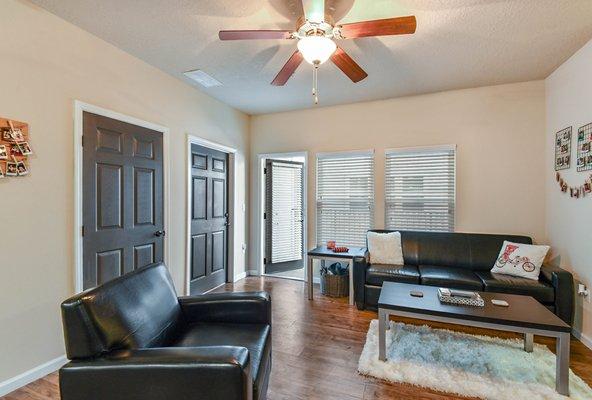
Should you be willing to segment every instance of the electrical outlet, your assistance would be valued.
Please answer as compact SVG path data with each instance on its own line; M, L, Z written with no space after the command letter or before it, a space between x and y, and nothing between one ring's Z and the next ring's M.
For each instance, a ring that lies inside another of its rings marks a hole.
M585 285L580 283L579 285L578 283L578 295L584 298L586 302L591 302L590 294L586 286Z

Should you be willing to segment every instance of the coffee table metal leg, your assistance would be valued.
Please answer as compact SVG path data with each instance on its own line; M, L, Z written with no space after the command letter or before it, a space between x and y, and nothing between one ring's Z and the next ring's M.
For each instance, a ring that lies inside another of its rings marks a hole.
M556 391L560 394L567 396L569 396L569 369L570 347L570 333L560 333L556 342Z
M313 299L313 258L309 256L308 261L308 275L307 279L308 293L308 299L311 300Z
M533 352L533 348L534 334L530 333L525 333L524 336L524 350L527 352Z
M382 309L379 309L379 360L386 361L386 330L388 318L388 315L386 311Z
M352 305L354 304L354 291L353 270L353 260L349 260L349 268L348 266L349 272L349 304Z

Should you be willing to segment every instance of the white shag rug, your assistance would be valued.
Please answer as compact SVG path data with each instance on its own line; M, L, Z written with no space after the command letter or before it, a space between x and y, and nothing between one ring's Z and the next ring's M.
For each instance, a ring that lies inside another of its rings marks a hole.
M401 323L390 322L390 328L387 332L387 361L378 361L378 320L372 320L370 326L365 345L359 361L358 371L362 374L390 381L412 384L436 390L465 396L496 400L516 400L521 399L536 400L567 399L555 391L555 355L545 346L534 343L534 352L528 353L523 350L523 339L505 339L474 335L421 326L408 325ZM570 399L592 399L592 391L588 385L570 370Z

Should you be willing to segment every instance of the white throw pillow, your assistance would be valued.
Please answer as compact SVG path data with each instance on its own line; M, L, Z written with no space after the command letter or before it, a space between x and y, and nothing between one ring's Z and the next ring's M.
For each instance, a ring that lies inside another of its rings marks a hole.
M386 264L403 265L404 263L401 241L401 236L399 232L384 233L368 232L367 236L368 242L368 249L371 263L378 264Z
M550 247L545 245L531 245L504 241L502 248L494 266L491 271L493 273L503 274L527 278L534 280L538 280L541 267L543 262Z

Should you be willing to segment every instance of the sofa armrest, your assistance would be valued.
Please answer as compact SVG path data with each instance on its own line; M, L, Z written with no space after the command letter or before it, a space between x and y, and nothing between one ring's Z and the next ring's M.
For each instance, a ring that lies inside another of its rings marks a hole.
M353 258L353 269L354 291L354 300L358 309L364 309L365 301L365 292L366 270L369 263L369 253L367 249L364 249L364 256L358 256Z
M553 286L555 290L555 313L563 320L570 325L572 325L573 320L575 296L574 289L574 281L571 273L559 267L548 264L542 264L540 279L545 282Z
M244 400L252 400L252 380L250 374L249 352L245 347L225 346L213 346L209 347L175 348L156 348L120 351L113 352L99 358L72 361L59 370L61 400L105 400L158 400L165 399L188 400L197 398L218 398Z
M183 314L187 322L191 323L196 322L248 323L255 324L266 324L271 325L271 299L269 294L265 292L229 292L225 293L219 293L196 296L180 297L179 300Z

